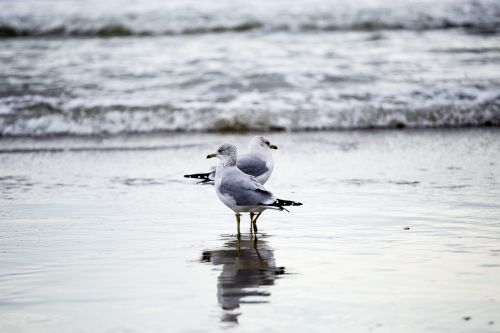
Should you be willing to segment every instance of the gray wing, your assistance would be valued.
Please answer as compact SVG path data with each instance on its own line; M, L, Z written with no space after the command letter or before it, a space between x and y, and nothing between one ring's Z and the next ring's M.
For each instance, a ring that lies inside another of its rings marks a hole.
M267 166L266 161L259 157L259 156L247 154L244 154L237 157L237 167L242 171L247 174L252 176L257 177L263 174L269 170Z
M222 194L231 196L235 201L238 206L253 206L270 203L274 201L274 197L272 193L268 191L252 176L242 174L239 172L227 175L221 182L219 190Z

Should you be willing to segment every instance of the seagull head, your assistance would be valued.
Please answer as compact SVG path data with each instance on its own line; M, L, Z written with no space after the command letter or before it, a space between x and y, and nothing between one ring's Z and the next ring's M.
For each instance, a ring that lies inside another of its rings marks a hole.
M254 151L252 152L261 151L269 151L269 149L277 149L279 148L275 145L270 143L270 141L266 138L262 136L257 136L253 137L249 144L249 151Z
M224 165L234 165L236 164L237 154L237 147L231 144L225 143L220 146L219 147L216 153L214 153L207 155L207 158L218 157Z

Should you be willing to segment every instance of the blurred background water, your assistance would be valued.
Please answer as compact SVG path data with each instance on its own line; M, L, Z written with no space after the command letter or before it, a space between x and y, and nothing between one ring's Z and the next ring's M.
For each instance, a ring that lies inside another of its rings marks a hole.
M382 127L428 127L500 125L500 2L493 0L396 1L360 0L347 2L336 0L253 1L227 0L187 1L124 1L30 0L20 1L0 0L0 136L91 135L125 133L148 133L162 131L217 131L343 129Z

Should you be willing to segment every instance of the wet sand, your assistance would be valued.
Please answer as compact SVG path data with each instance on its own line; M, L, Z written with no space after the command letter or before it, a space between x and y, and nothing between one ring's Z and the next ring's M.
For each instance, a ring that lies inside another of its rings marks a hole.
M251 135L181 134L104 138L0 139L0 332L203 332L237 328L238 332L272 331L345 332L498 332L500 328L500 164L500 132L496 129L444 130L394 130L296 133L278 133L266 135L281 148L275 152L276 170L266 186L279 197L303 202L305 206L292 208L290 213L271 211L262 215L256 240L246 232L238 243L234 215L218 201L212 186L201 186L181 176L186 173L204 171L214 163L203 158L223 142L234 142L243 150ZM244 217L243 230L249 230L248 217Z

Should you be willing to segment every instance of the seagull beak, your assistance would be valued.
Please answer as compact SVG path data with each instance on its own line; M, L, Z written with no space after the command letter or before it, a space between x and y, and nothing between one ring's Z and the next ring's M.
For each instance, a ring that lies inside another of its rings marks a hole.
M213 154L209 154L207 155L207 159L212 158L217 156L217 153L211 153Z
M278 149L278 147L276 145L272 144L268 146L270 147L268 148L274 149Z

